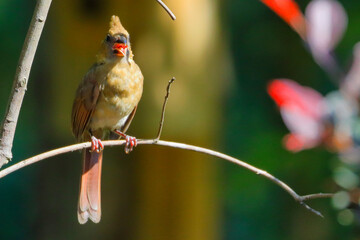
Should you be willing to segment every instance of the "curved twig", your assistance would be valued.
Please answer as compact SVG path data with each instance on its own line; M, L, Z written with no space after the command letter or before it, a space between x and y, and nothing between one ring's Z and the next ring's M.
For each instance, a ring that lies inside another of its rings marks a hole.
M268 179L282 188L294 198L294 200L298 202L302 205L307 209L319 216L324 217L320 212L313 209L304 202L312 199L323 198L328 198L332 197L332 194L325 194L321 193L301 196L299 195L291 188L288 185L262 169L257 168L247 163L235 158L225 154L212 150L196 146L180 143L153 139L147 140L138 140L138 145L156 145L169 147L187 150L201 153L220 158L233 163L249 170ZM0 178L2 178L9 174L29 165L33 164L48 158L58 155L83 149L84 148L89 148L92 144L89 142L85 142L64 147L49 151L32 157L24 160L5 169L0 171ZM125 141L123 140L110 140L108 141L103 141L104 146L113 146L124 145Z
M156 0L164 9L169 15L172 19L172 20L176 20L176 17L172 12L165 4L166 3L164 3L160 0Z

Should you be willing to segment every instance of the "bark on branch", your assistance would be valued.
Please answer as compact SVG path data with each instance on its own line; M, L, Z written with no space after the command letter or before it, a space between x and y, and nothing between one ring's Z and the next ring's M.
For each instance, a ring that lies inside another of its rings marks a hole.
M8 104L7 108L0 132L0 168L12 158L12 148L15 131L19 114L26 89L31 68L34 57L38 44L52 0L38 0L34 12L19 60Z

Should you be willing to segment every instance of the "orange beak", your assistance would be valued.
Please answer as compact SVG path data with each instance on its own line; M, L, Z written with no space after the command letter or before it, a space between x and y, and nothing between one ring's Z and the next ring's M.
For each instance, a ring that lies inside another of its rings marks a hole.
M119 43L115 43L112 48L114 54L120 57L122 57L126 55L126 49L129 47L125 44Z

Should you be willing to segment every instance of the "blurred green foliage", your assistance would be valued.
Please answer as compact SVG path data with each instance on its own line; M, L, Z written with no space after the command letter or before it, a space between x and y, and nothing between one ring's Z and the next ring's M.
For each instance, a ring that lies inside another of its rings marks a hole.
M336 88L324 72L315 63L296 33L276 15L258 1L233 1L229 0L222 4L221 14L226 34L229 40L231 56L234 62L235 86L229 94L225 104L226 108L225 152L238 156L252 164L266 170L285 181L300 194L320 192L334 192L337 188L332 179L332 166L337 159L324 149L313 149L294 154L286 151L282 146L281 139L288 131L283 123L279 113L266 92L266 86L270 79L279 78L289 78L325 93ZM337 218L337 210L332 209L331 200L315 200L308 203L324 213L326 219L319 219L299 206L281 190L267 181L230 166L225 166L225 214L224 233L225 239L351 239L358 235L353 232L356 224L344 227L339 224ZM349 15L349 28L337 51L344 65L349 64L353 46L359 39L359 29L355 29L360 23L354 9L358 9L359 3L355 1L347 1L344 5ZM309 1L297 1L303 10Z

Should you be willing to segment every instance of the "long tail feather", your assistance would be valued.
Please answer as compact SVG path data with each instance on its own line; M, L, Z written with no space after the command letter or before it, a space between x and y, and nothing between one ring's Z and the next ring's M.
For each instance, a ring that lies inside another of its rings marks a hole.
M101 178L102 156L102 152L99 153L95 152L89 152L89 149L85 149L83 152L83 170L81 179L80 190L80 194L78 208L78 220L81 225L87 222L89 218L95 223L99 222L101 218Z

